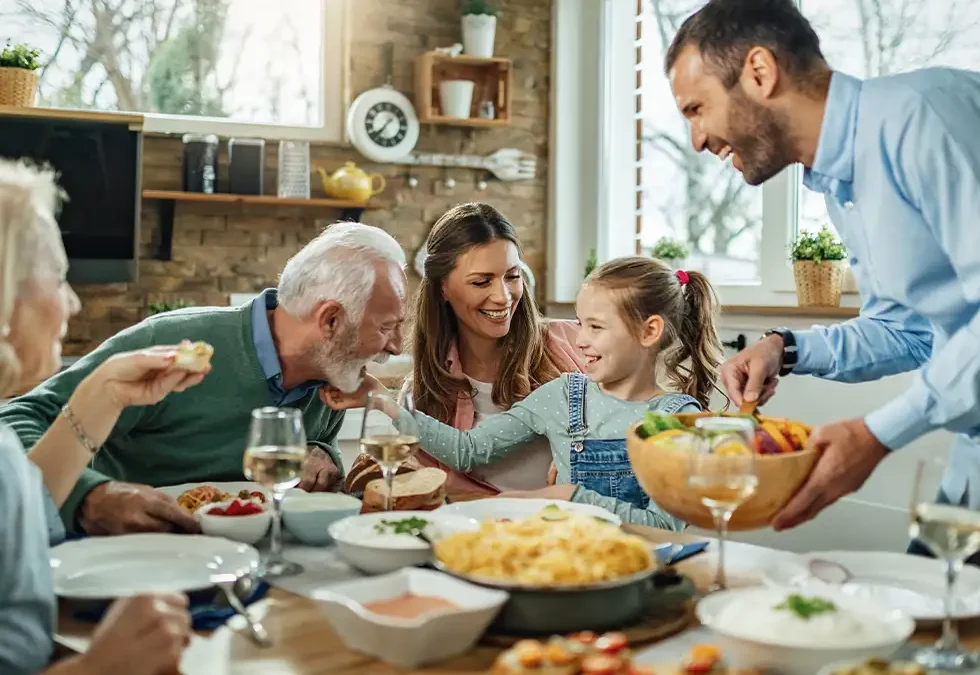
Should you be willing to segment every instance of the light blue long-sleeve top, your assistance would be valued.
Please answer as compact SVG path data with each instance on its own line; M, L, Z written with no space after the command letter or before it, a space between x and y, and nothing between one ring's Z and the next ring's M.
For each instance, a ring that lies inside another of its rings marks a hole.
M421 447L430 455L457 471L470 472L476 465L488 464L537 437L548 437L560 484L571 483L570 453L573 440L568 432L569 414L569 398L568 373L563 375L541 386L509 409L489 417L478 426L468 431L460 431L420 412L414 413L419 425ZM658 410L660 402L669 400L666 396L656 397L647 401L625 401L606 394L590 379L586 388L586 407L589 439L623 439L628 427L644 417L647 410ZM652 500L645 510L628 502L578 486L572 496L572 501L599 506L616 514L625 522L671 530L682 530L686 524L661 510ZM676 412L700 412L696 403L688 403Z
M29 461L17 435L0 424L0 672L4 675L28 675L42 671L52 654L56 614L56 605L50 569L49 543L57 543L64 538L64 530L58 511L42 482L40 471Z
M955 503L964 498L969 483L977 487L969 499L970 506L980 508L980 145L980 73L934 68L862 81L835 71L832 77L827 106L813 166L805 172L804 183L810 189L824 193L828 214L851 253L850 261L862 298L861 316L843 323L795 333L799 348L796 372L847 382L865 381L918 369L910 389L864 418L873 434L890 449L898 449L934 429L943 428L958 434L943 486Z

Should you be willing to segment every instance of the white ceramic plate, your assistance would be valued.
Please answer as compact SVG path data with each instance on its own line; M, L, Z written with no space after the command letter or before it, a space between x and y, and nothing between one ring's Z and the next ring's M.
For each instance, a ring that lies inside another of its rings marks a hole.
M158 487L157 490L176 499L179 495L188 490L203 485L211 486L230 494L234 497L242 490L256 491L260 491L269 496L270 494L269 490L257 483L244 481L219 482L211 481L201 481L177 485Z
M813 560L824 560L843 565L853 576L852 580L840 586L842 592L855 597L870 600L880 605L901 610L917 621L936 621L944 618L945 566L941 561L924 557L891 552L828 551L802 555L793 561L783 561L763 571L763 580L767 585L789 587L819 586L825 584L811 575L810 564ZM959 576L954 603L954 619L964 619L980 616L980 568L964 566Z
M60 597L79 599L109 599L150 592L187 592L210 587L212 575L225 574L243 575L252 573L258 568L259 554L253 547L221 538L195 535L159 534L134 534L109 537L93 537L67 542L51 549L51 563L55 593Z
M621 519L613 513L596 506L566 501L541 499L503 498L487 498L464 502L459 502L438 508L435 512L469 517L479 521L499 519L518 519L535 515L544 508L552 504L565 511L593 516L610 522L618 526L622 524Z

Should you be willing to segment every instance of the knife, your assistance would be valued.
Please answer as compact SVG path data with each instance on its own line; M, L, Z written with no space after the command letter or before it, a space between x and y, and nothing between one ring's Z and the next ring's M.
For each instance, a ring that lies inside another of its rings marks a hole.
M666 566L670 566L692 557L704 551L710 543L706 541L682 545L667 543L656 546L655 553L660 564Z

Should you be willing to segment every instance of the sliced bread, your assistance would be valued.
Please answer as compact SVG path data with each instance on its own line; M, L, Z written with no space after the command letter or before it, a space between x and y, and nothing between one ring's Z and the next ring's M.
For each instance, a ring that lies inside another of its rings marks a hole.
M440 506L445 502L447 474L440 469L426 467L407 473L395 476L393 483L393 510L431 510ZM387 489L383 479L370 480L365 488L362 502L364 511L384 510Z
M361 453L356 458L346 476L343 490L349 494L357 495L363 493L367 485L372 480L382 478L382 471L380 466L374 458L365 453ZM422 467L415 457L410 457L397 468L396 475L410 473Z

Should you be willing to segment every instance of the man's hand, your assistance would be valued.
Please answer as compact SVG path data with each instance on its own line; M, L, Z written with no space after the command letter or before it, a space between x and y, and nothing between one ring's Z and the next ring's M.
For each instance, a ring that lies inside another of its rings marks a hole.
M139 595L119 600L113 604L95 631L90 648L79 658L80 672L107 675L158 675L177 672L182 654L190 640L191 622L188 610L188 599L182 595Z
M781 337L777 335L769 335L755 344L741 351L722 365L720 371L720 380L732 402L740 407L744 401L757 401L761 406L774 395L782 362L784 344Z
M870 431L861 418L824 425L814 430L809 439L809 446L821 453L816 465L805 483L773 520L772 525L777 531L795 527L814 518L819 512L842 497L855 491L862 486L877 466L888 455L888 450Z
M111 535L141 532L183 532L196 533L200 531L199 525L193 516L180 507L174 499L149 486L111 481L96 487L85 496L80 508L79 524L88 535Z
M497 498L521 498L548 499L570 501L577 486L573 484L562 484L560 485L551 485L547 487L535 490L521 491L510 491L502 492L495 497Z
M328 491L339 485L341 476L340 470L336 467L328 453L318 446L309 446L309 454L304 466L304 472L298 487L308 492L319 492Z

